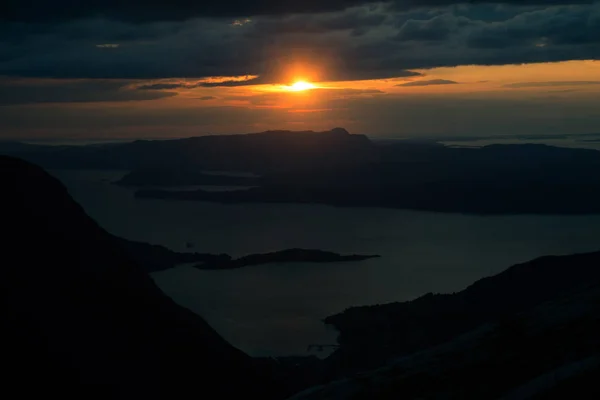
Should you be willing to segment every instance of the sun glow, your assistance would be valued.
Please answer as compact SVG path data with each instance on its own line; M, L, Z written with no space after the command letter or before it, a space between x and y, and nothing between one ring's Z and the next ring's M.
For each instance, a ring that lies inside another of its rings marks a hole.
M304 91L308 90L313 89L316 87L314 84L304 81L298 81L289 86L289 90L292 91Z

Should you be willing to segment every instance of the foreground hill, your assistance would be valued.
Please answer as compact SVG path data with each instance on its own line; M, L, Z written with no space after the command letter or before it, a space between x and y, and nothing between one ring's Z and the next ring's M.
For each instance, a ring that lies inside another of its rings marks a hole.
M567 398L595 399L600 393L595 381L600 369L600 252L576 255L544 257L512 267L498 275L480 280L462 291L451 294L428 294L413 301L347 309L342 313L326 318L325 322L339 329L339 349L325 361L334 382L307 390L293 399L429 399L501 399L558 398L559 393L568 394Z
M294 400L317 400L325 399L348 400L390 400L394 399L421 400L448 399L530 399L539 400L562 399L596 399L600 397L600 388L597 384L600 368L600 285L596 284L567 295L498 319L493 319L441 344L394 359L382 367L346 377L324 385L314 387L293 397ZM409 326L405 328L416 336L422 332ZM434 329L443 330L445 320ZM507 292L503 298L511 296Z
M188 395L191 389L201 398L217 392L221 398L236 398L240 396L281 397L282 393L264 371L262 364L229 345L202 318L179 306L165 296L117 242L84 213L59 182L39 168L16 159L0 157L0 180L3 186L0 216L3 241L1 292L3 325L2 358L4 386L11 384L20 385L20 395L36 394L41 386L47 394L60 394L62 398L170 398ZM103 390L93 390L79 384L103 384Z
M354 364L358 367L370 364L375 365L388 359L443 343L451 338L469 331L485 323L508 317L546 302L575 294L600 284L600 252L576 255L543 257L529 262L513 266L500 274L479 280L464 290L453 294L428 294L412 301L371 306L351 308L339 314L328 317L324 321L340 331L339 341L341 348L336 355L348 365Z

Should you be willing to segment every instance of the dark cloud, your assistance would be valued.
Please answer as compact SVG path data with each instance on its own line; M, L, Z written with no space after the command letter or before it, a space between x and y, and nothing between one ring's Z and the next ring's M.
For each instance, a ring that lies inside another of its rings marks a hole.
M375 27L380 25L386 20L387 16L384 12L370 12L366 9L360 8L354 8L343 12L320 14L308 14L294 15L286 17L278 17L264 18L251 25L248 35L260 37L268 37L272 35L292 34L296 33L305 34L313 34L343 30L350 30L355 31L357 28L366 30L370 27Z
M455 16L451 14L443 14L426 20L419 20L409 19L402 25L396 38L400 40L426 41L441 41L445 40L454 32L460 29L475 25L478 23L462 16Z
M2 19L10 21L30 21L66 20L100 16L114 19L139 22L146 21L183 20L196 17L240 17L260 15L278 15L294 13L306 13L336 11L363 4L373 2L369 0L308 0L288 2L276 0L191 1L187 0L132 0L125 2L114 0L90 0L83 2L67 0L56 0L51 2L46 0L32 0L25 2L18 0L7 0L8 4L4 3Z
M551 87L576 86L600 85L600 81L553 81L549 82L521 82L504 85L503 87L512 88L528 88Z
M433 79L435 80L426 80L409 82L396 85L396 86L405 87L420 87L424 86L441 85L458 84L459 83L451 80L437 79Z
M381 0L310 0L296 1L262 0L200 1L178 0L132 0L125 2L114 0L91 0L85 1L59 0L52 1L44 0L5 0L0 20L10 21L31 22L66 20L103 16L108 18L129 21L150 21L183 20L196 17L241 17L265 15L280 15L296 13L314 13L339 11L356 6L379 3ZM464 0L472 4L486 4L493 3L521 5L586 4L594 0ZM428 7L441 7L452 6L461 2L454 0L393 0L388 2L394 9L401 10Z
M60 23L0 23L0 75L30 77L117 79L149 79L182 78L201 79L213 76L258 75L255 81L205 82L198 86L235 86L247 84L287 83L299 77L317 81L339 81L418 76L410 70L471 64L490 65L589 59L598 59L600 52L600 3L568 2L572 6L544 6L563 3L559 1L505 1L503 6L493 2L474 1L464 4L441 0L395 2L395 7L378 3L367 7L356 7L337 12L282 16L257 16L233 25L233 19L205 18L189 19L200 14L189 13L184 21L133 23L111 19L111 12L103 13L104 18L68 19ZM157 86L144 89L166 90L182 88L171 82L155 82ZM360 2L338 0L322 7L345 8ZM92 2L92 8L112 7L110 0L106 3ZM321 3L309 2L303 7L319 9ZM148 10L164 6L155 1L148 4ZM204 7L209 15L212 7L221 7L209 4ZM135 1L122 9L137 8ZM254 2L246 2L239 7L251 7Z
M582 45L600 42L600 18L597 7L555 7L525 12L505 21L491 24L481 24L475 29L469 32L467 43L470 47L486 49L484 48L498 49L528 44L543 47L561 45Z
M254 79L242 80L228 80L213 82L203 82L197 83L195 87L208 87L206 88L215 87L231 87L253 85L269 83L274 83L267 81L266 77L259 77Z
M208 101L217 99L216 97L212 96L204 96L197 99L204 101Z
M203 87L224 87L231 86L254 85L261 83L263 83L263 80L257 77L251 76L231 77L211 78L199 81L189 80L167 81L143 84L136 87L137 90L166 90L189 89L193 89Z
M163 92L149 92L145 93L130 89L130 82L123 82L96 80L77 81L47 80L16 80L2 79L0 83L0 106L23 104L50 103L109 102L151 100L174 96L174 94Z

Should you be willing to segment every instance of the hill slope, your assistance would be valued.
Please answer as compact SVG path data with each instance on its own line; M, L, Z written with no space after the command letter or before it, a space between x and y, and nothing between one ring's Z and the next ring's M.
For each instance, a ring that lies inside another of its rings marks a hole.
M110 398L173 398L193 390L200 396L213 391L225 397L254 394L270 399L278 390L262 370L260 364L226 342L200 317L177 305L160 291L147 274L133 262L114 238L102 229L72 200L63 185L39 168L14 158L0 157L0 181L2 185L1 229L3 239L1 292L4 339L2 345L3 382L8 383L27 383L20 389L24 394L39 389L39 385L49 385L64 397L82 395L81 384L109 384Z

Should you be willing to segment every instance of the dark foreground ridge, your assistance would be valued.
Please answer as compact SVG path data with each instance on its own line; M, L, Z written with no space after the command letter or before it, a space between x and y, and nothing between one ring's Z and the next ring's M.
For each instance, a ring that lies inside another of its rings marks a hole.
M340 399L426 399L449 398L496 399L509 394L532 393L539 397L514 397L543 399L550 398L553 390L570 391L572 397L591 399L600 394L593 377L600 372L600 252L567 256L549 256L514 266L495 276L480 280L461 292L450 294L428 294L413 301L347 309L342 313L326 318L325 322L339 329L339 350L326 360L330 371L336 371L341 376L360 372L360 376L331 384L317 396L308 394L297 397L303 399L335 398Z
M1 292L3 325L2 360L4 385L17 384L21 395L36 394L40 387L66 398L180 398L192 392L203 398L211 398L215 392L222 398L242 398L249 395L264 398L282 398L284 393L262 363L249 357L226 342L200 317L177 305L160 291L149 276L128 255L113 237L100 228L70 197L63 185L39 168L16 159L0 157L0 180L3 186L0 216L3 241ZM102 390L85 386L80 384L102 384Z
M264 264L275 263L303 262L318 263L326 263L356 261L361 261L381 257L378 255L342 255L328 251L305 249L290 249L269 253L248 255L240 258L227 260L223 259L211 261L196 266L196 268L210 270L233 269Z
M464 290L453 294L427 294L413 301L351 308L341 313L326 318L325 322L340 331L339 341L342 350L369 349L370 356L387 358L401 355L406 352L437 345L482 324L538 305L551 300L570 295L600 284L600 252L563 256L547 256L522 264L516 265L497 275L479 280ZM418 336L413 332L421 332Z

